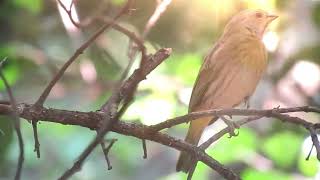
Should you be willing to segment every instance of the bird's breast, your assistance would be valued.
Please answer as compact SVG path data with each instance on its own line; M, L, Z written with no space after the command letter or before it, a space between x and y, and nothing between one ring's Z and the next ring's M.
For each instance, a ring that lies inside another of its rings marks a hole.
M240 49L236 52L240 53L237 55L240 56L239 60L240 60L243 65L247 68L256 71L263 72L265 69L267 65L267 54L265 48L263 44L259 39L253 38L247 38L246 40L239 44L240 45L236 48Z

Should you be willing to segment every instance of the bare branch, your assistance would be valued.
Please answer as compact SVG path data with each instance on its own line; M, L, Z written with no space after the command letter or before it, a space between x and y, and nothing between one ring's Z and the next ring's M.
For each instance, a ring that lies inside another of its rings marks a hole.
M215 134L210 138L198 147L202 148L200 149L206 149L213 143L219 139L227 133L229 132L229 130L227 126L226 128L222 129L222 130ZM264 116L251 116L253 117L249 117L238 121L235 123L238 123L240 126L255 120L257 120L263 117Z
M9 97L11 106L12 106L12 110L10 114L13 118L14 119L13 124L15 130L18 138L19 150L19 155L17 167L15 176L15 180L19 180L21 178L21 174L24 158L24 144L21 131L20 128L20 121L18 113L17 104L12 92L11 88L9 84L2 71L2 67L4 63L6 60L6 58L4 58L0 63L0 77L4 83L5 87Z
M172 0L163 0L160 2L158 2L158 4L153 14L149 19L144 29L144 31L142 35L143 39L145 39L147 35L154 26L160 17L166 10L167 8L170 4Z
M40 158L40 145L38 136L37 125L37 120L31 120L32 125L33 129L34 141L34 152L36 152L37 156L37 158Z
M147 153L146 140L144 139L142 139L143 152L144 152L143 158L146 159L147 159Z
M132 91L140 81L144 80L149 73L153 70L170 55L172 49L161 49L152 56L150 56L149 63L146 63L145 66L135 70L135 72L131 75L129 79L125 81L116 93L113 94L105 105L103 105L101 109L103 117L103 121L101 121L102 124L100 128L97 128L98 132L97 136L95 138L81 154L78 159L71 168L66 171L59 179L66 179L70 177L75 173L79 171L84 161L88 156L101 141L106 134L112 127L112 125L118 122L117 116L117 112L120 101L124 98L125 94Z
M152 141L174 148L180 151L184 151L196 156L199 162L201 161L216 171L222 176L227 179L237 179L238 176L218 162L213 159L204 152L204 149L210 145L210 142L200 145L200 147L196 147L181 140L176 139L172 137L154 130L154 126L146 126L140 124L119 121L111 126L111 131L121 134ZM20 104L19 107L20 116L26 119L43 119L43 121L47 121L70 125L76 125L93 129L98 129L105 118L105 114L98 112L86 112L70 111L54 109L48 109L41 107L37 113L31 110L33 105L24 104ZM312 127L315 129L320 129L320 123L314 124L306 121L300 118L294 117L284 114L277 115L278 113L299 112L313 112L320 113L320 108L304 106L302 107L288 108L284 108L264 110L231 109L223 110L212 110L205 112L201 112L198 116L203 114L207 115L213 112L220 114L228 115L249 116L249 117L238 121L239 125L243 125L250 122L261 119L261 115L267 115L263 117L276 117L285 122L294 124L305 127ZM10 105L0 105L0 114L10 114L13 110ZM180 116L185 118L186 122L190 121L190 117L194 117L196 114L191 114L184 116ZM223 133L219 132L218 134L222 134L218 138L227 133L227 131L222 130ZM170 121L176 122L174 118Z
M132 2L132 0L128 0L126 4L113 19L112 21L104 25L95 33L84 43L80 46L70 58L63 66L50 82L41 95L35 104L35 107L42 106L49 94L53 87L62 76L69 66L86 50L105 30L114 25L115 21L123 15L128 12L129 9Z
M187 180L191 180L196 168L197 163L198 161L195 156L192 156L191 163L191 167L188 173Z
M317 154L317 158L320 162L320 146L318 137L316 132L314 128L310 126L309 129L308 127L310 133L313 144L312 147L314 146L316 149Z
M313 112L320 113L320 109L315 107L305 106L301 106L303 107L286 108L272 109L266 110L244 109L217 109L205 111L194 112L186 115L173 118L163 122L156 125L151 126L155 131L159 131L168 128L172 127L176 125L184 123L189 122L192 120L197 119L203 117L216 116L220 116L224 115L231 116L235 115L238 116L256 116L273 117L278 118L279 113L302 112ZM309 123L303 120L305 125L309 125ZM295 120L290 118L290 120L296 121Z
M118 139L111 139L109 145L106 147L104 142L103 141L101 142L100 143L101 146L106 160L107 161L108 169L109 170L113 169L112 168L111 163L108 156L110 150L113 145L117 140Z

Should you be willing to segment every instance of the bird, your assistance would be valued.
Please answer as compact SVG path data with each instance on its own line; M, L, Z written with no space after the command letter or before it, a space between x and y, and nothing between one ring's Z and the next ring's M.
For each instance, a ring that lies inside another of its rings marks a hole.
M188 112L190 113L214 109L232 108L239 105L247 100L254 92L258 83L267 67L267 52L262 40L265 30L270 23L278 17L278 16L259 9L248 9L239 12L232 17L226 25L222 34L205 58L201 67L193 88L189 104ZM216 121L220 117L204 117L191 121L185 140L184 141L193 145L197 145L205 128L210 124ZM176 167L176 171L181 171L188 173L193 164L192 156L186 152L181 151Z

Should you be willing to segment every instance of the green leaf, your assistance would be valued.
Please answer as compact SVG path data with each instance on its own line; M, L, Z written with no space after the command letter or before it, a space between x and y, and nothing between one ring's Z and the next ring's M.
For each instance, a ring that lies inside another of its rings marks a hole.
M26 9L31 12L35 14L39 13L41 10L43 1L39 0L14 0L13 2L15 6Z
M14 64L12 65L5 66L4 70L3 71L5 77L9 84L10 85L12 85L17 81L19 73L18 70L19 69L17 65ZM0 82L0 90L6 89L5 88L5 86L2 80Z
M276 171L264 171L264 172L253 169L245 169L241 174L242 179L247 180L287 180L292 179L289 175Z
M286 168L291 167L294 165L303 140L302 137L292 132L288 131L286 131L275 134L266 140L262 150L267 156L268 157L275 162L275 164L281 167Z

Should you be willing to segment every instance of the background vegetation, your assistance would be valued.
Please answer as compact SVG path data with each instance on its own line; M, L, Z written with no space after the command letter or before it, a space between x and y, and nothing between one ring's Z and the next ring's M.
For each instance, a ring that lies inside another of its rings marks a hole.
M169 118L186 114L190 93L203 58L214 42L220 35L227 20L238 11L248 8L257 8L276 13L281 17L274 22L266 34L264 41L269 51L269 68L251 100L251 108L289 107L304 105L320 105L320 47L319 43L320 13L320 0L173 0L154 28L146 38L147 49L151 52L160 47L173 47L173 55L148 76L147 80L140 84L135 101L128 110L123 119L127 121L137 121L148 125L155 124ZM62 20L66 17L60 16L56 1L42 0L5 0L0 2L0 58L9 57L3 71L14 89L15 95L19 102L33 103L56 71L73 53L75 49L100 26L94 25L80 30L69 28ZM291 125L271 120L262 120L240 129L240 136L229 139L225 137L207 151L220 162L233 168L244 180L299 179L315 179L319 177L320 167L314 154L309 161L305 160L311 146L311 141L307 131ZM72 65L62 80L54 88L45 106L71 110L94 111L106 100L128 62L127 49L130 41L124 35L113 30L108 30L81 56L81 60ZM110 153L113 169L108 172L101 149L97 148L80 172L71 179L157 179L166 180L187 178L184 174L175 172L175 163L179 152L148 141L148 160L142 160L141 140L110 133L107 138L115 138L119 140L113 147ZM26 152L22 179L54 179L72 164L75 159L94 136L95 132L83 128L42 122L38 125L42 156L39 160L33 150L33 137L31 125L26 121L22 121L22 131L25 141ZM11 179L14 173L18 151L17 144L10 122L5 116L0 119L0 179ZM135 10L130 15L121 19L120 23L132 31L141 34L145 24L156 7L156 1L140 0L134 3ZM125 1L121 0L95 0L91 1L77 0L76 7L80 20L100 11L106 16L113 15ZM199 163L193 179L212 179L217 175L203 164ZM168 134L183 138L188 125L182 125L168 130ZM315 122L319 122L319 115L311 114L295 114ZM0 82L0 99L7 99L2 82ZM206 131L204 138L213 133L214 126Z

